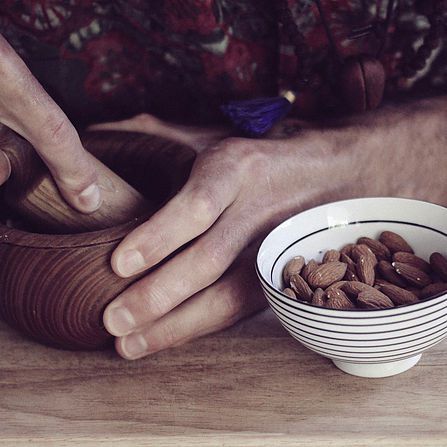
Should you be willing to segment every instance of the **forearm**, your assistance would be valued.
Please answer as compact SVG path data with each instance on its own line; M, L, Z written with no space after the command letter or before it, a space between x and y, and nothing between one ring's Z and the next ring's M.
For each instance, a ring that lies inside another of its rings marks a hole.
M388 106L374 112L357 117L326 130L311 131L319 143L319 155L323 160L319 177L327 180L329 200L365 196L395 196L422 199L447 206L447 97L420 101L398 106Z

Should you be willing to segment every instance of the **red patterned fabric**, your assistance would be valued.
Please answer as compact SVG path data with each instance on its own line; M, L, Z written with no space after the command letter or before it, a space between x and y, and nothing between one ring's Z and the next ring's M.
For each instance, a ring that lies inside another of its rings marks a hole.
M292 87L300 61L293 53L293 49L278 23L275 0L113 0L1 0L0 5L0 31L23 58L35 75L73 121L82 125L98 121L120 119L142 112L149 112L170 120L191 121L205 123L221 119L219 105L229 100L274 95L283 87ZM297 25L306 38L310 48L312 65L322 80L317 88L300 91L295 111L304 117L337 107L337 96L331 83L331 75L328 71L328 40L313 0L288 0ZM324 0L322 3L341 54L346 55L372 52L378 43L372 37L350 42L346 38L351 28L385 15L387 0ZM387 52L383 59L389 77L399 73L401 59L410 46L428 31L426 17L417 14L413 0L401 0ZM447 45L443 46L431 63L429 72L408 87L412 91L438 94L447 90ZM387 95L397 94L389 87Z

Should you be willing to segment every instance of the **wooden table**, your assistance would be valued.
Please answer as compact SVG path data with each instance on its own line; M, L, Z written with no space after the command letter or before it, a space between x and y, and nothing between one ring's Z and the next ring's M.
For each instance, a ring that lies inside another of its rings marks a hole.
M285 333L270 312L267 311L230 329L139 361L130 362L119 359L112 351L91 353L61 351L34 344L0 322L0 446L102 446L187 446L192 445L215 446L344 446L447 446L447 342L441 343L423 355L419 365L404 374L384 379L365 379L349 376L336 369L329 361L304 348Z

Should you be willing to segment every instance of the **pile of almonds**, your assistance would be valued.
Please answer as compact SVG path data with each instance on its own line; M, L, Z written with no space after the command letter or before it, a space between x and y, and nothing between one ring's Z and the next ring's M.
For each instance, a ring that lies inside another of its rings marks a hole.
M447 259L438 252L432 253L428 262L415 255L410 245L399 235L390 231L383 231L377 240L367 237L360 237L355 244L348 244L340 250L331 249L325 252L321 264L312 259L306 263L302 256L296 256L287 263L283 271L284 283L288 286L282 291L288 296L327 308L340 309L380 309L411 304L438 294L447 290Z

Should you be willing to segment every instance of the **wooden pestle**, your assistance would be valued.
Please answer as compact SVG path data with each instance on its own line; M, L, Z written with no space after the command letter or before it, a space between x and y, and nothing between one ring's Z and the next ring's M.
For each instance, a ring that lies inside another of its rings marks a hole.
M98 182L102 195L103 202L98 210L89 214L84 214L69 206L60 193L49 171L30 144L12 131L2 134L1 150L6 154L11 164L11 176L1 189L4 202L21 217L27 221L36 225L45 232L69 233L98 230L112 227L129 221L150 211L151 207L142 195L92 155L88 154L98 173Z

